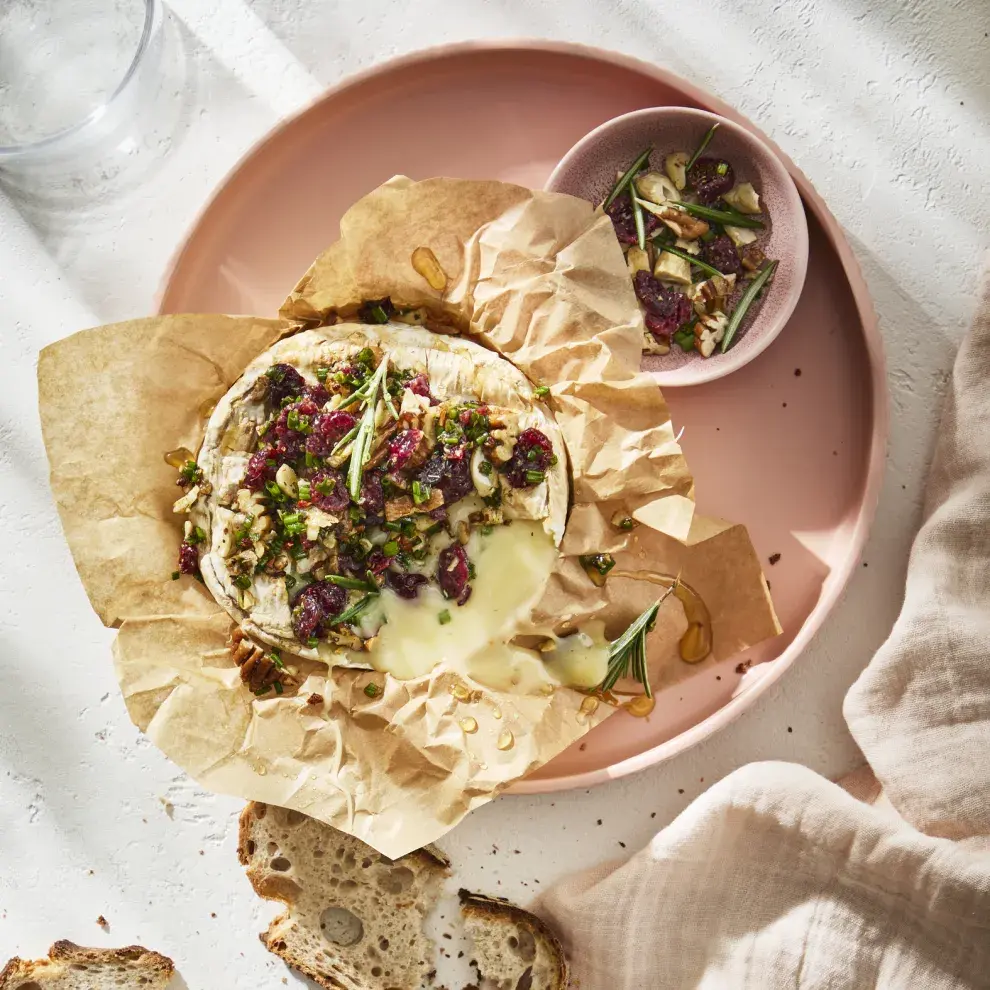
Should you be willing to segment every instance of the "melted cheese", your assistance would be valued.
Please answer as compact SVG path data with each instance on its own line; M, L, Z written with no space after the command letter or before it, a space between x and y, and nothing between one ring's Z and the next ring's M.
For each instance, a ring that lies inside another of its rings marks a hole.
M604 635L604 622L594 621L588 623L573 634L559 639L555 650L543 654L548 674L557 682L575 687L590 689L600 684L607 673L609 645Z
M538 654L506 645L522 620L528 616L543 590L558 553L551 538L539 523L516 522L511 525L497 527L488 535L473 533L466 549L477 573L470 599L463 607L445 599L433 584L423 589L416 600L403 600L386 588L381 597L385 621L372 650L363 656L377 669L405 680L423 675L442 661L448 669L460 671L491 687L516 687L546 680ZM440 615L449 612L450 622L440 623Z

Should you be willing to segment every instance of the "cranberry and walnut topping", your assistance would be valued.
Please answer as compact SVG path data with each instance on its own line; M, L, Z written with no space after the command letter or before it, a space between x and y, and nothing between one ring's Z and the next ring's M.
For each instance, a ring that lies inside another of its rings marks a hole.
M747 316L769 288L778 263L767 258L763 249L768 222L758 193L750 182L737 182L733 163L722 157L704 154L719 129L715 123L692 154L680 150L664 156L665 174L650 169L653 146L642 152L628 169L622 170L603 205L626 255L627 266L644 316L644 353L668 354L672 344L708 359L717 348L724 353L747 332ZM692 306L702 285L733 280L733 291L720 295L718 308Z
M431 586L454 605L463 606L470 598L476 563L469 557L485 546L470 536L477 529L482 537L503 521L502 490L537 490L558 460L549 437L538 428L521 428L519 412L467 398L443 398L426 373L405 371L386 347L366 346L333 359L312 365L277 361L245 391L256 425L239 453L241 466L213 503L211 564L241 611L278 608L287 618L275 642L297 643L305 656L325 643L332 651L370 649L385 619L381 601L385 593L412 602ZM277 667L270 654L251 654L244 646L242 675L254 691L275 684ZM180 552L180 574L200 565L196 539L187 537ZM190 493L202 476L190 471Z

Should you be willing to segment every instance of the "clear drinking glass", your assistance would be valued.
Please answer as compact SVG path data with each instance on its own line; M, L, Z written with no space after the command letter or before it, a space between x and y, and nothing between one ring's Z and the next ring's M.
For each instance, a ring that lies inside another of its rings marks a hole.
M0 0L0 170L23 172L77 164L81 159L129 153L138 145L137 129L143 111L153 102L160 85L163 12L159 0Z

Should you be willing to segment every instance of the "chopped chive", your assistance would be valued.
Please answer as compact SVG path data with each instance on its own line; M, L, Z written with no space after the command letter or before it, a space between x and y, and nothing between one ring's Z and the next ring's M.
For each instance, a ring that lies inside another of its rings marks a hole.
M772 276L778 264L778 260L774 260L765 266L747 288L733 312L726 327L725 333L720 346L721 352L725 353L731 344L747 312L765 285Z
M395 557L399 551L399 546L398 542L389 540L382 547L383 556L390 558Z
M713 138L719 126L717 121L706 133L685 167L685 172L689 171L706 149Z
M246 590L251 586L252 580L249 574L237 575L233 580L235 586L242 590Z
M493 468L492 463L484 459L479 465L479 470L481 474L488 476L492 475Z
M192 484L198 483L203 480L203 474L202 470L194 460L187 460L180 470L180 475L186 480Z
M534 395L538 398L544 398L550 394L550 390L549 386L543 385L539 385L534 390Z
M381 690L377 684L373 682L369 682L363 689L365 695L369 698L373 699L378 697L381 692Z
M412 497L415 505L419 505L425 503L429 498L431 494L430 486L422 484L419 480L412 481Z
M712 266L702 261L695 256L669 245L663 245L663 252L670 253L675 256L688 261L709 275L716 276L725 277L725 275Z
M528 469L525 473L527 481L533 484L538 484L546 479L543 471Z
M277 649L273 649L269 655L269 657L278 669L284 669L284 664L281 657L281 652Z
M438 615L438 620L440 625L446 625L452 621L451 612L447 609L443 609Z
M305 466L308 468L313 468L317 466L319 462L317 457L307 450L305 453Z
M494 527L490 524L486 524L481 527L480 531L482 535L490 535L493 531Z
M388 322L388 315L384 308L379 304L375 304L366 308L365 313L371 323L384 324ZM360 361L360 354L357 359Z
M171 580L175 581L180 579L181 573L180 571L173 571L171 574Z
M299 500L305 501L309 501L311 497L311 486L309 480L299 480L298 485L298 492Z
M283 686L280 681L276 680L273 684L276 694L281 695L283 692Z
M722 176L726 175L728 171L728 163L724 162L720 162L716 168L717 173Z
M259 689L254 692L255 696L261 696L268 693L271 689L271 686L266 686Z
M632 164L628 170L618 179L603 204L603 209L607 210L612 203L629 185L636 174L648 160L654 149L652 145L641 153Z
M765 223L743 214L721 210L690 203L681 202L671 205L697 217L725 225L755 229L764 229Z
M683 351L688 352L695 350L695 337L692 329L685 328L681 328L673 333L673 340Z
M314 648L318 647L319 643L319 639L315 636L312 636L307 639L306 644L309 648Z
M286 500L286 496L276 482L270 480L265 483L264 488L265 493L274 503L281 503Z
M321 384L326 382L329 374L329 368L325 366L318 366L315 370L316 377Z

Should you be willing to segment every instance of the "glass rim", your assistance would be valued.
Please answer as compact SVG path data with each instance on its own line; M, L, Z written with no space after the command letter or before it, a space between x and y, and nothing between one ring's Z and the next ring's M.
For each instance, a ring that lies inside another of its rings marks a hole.
M59 145L83 132L103 117L112 105L121 95L133 78L148 48L161 0L144 0L145 16L141 35L134 54L124 74L117 85L101 104L93 108L85 117L73 124L38 140L23 144L7 145L0 144L0 164L23 157L30 157L39 152L43 153L58 148Z

